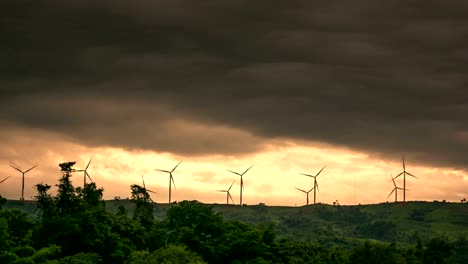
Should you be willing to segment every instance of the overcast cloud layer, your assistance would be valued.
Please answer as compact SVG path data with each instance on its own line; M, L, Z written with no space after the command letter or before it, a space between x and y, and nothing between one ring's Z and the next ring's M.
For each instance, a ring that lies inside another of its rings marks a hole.
M0 5L0 25L2 36L0 43L0 116L3 130L36 128L53 131L90 146L112 146L196 155L211 154L239 155L260 150L264 141L273 138L285 138L325 142L395 158L403 153L411 153L412 158L420 163L468 170L468 73L468 1L462 1L262 1L78 1L72 4L59 1L23 1L3 0Z

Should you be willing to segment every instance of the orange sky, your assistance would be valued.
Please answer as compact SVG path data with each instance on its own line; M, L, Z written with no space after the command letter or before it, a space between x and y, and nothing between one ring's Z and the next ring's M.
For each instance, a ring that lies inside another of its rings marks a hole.
M336 199L342 204L363 204L393 201L394 195L386 199L393 187L389 175L396 175L402 171L401 157L387 160L366 153L315 142L295 141L286 139L264 140L262 150L240 156L213 155L197 156L184 156L146 151L132 151L111 147L90 148L54 134L38 130L22 131L17 130L8 137L2 137L2 152L0 170L2 176L13 175L0 186L0 193L10 199L18 199L21 194L21 175L8 165L15 164L24 170L38 163L37 168L26 174L25 181L25 199L31 199L34 195L34 185L41 182L51 185L55 185L60 175L58 163L66 161L77 161L76 169L83 169L92 155L95 155L88 172L98 185L105 189L104 199L112 199L116 196L123 198L130 197L130 184L141 184L141 175L145 176L147 188L156 191L158 195L151 194L155 202L168 202L168 175L154 170L156 168L169 170L182 160L174 175L176 187L172 193L174 201L189 200L197 200L207 203L225 203L226 195L215 190L227 189L235 179L231 192L235 202L239 203L239 177L226 170L242 172L251 165L256 164L244 177L245 189L243 193L243 201L247 204L257 204L298 206L306 203L306 195L293 188L309 189L313 187L313 179L299 174L302 173L316 174L323 166L327 166L317 178L320 190L317 194L317 202L332 204ZM440 200L457 201L467 196L468 184L468 175L461 171L456 171L449 168L431 167L412 163L410 155L406 157L407 170L420 179L407 178L407 200ZM83 179L82 172L74 175L74 186L81 186ZM403 183L401 177L396 183L402 188ZM308 198L313 202L313 191ZM402 199L401 191L398 199Z
M239 201L239 178L226 170L242 171L255 164L245 176L244 202L248 204L301 205L305 203L305 195L294 188L311 189L312 180L299 173L313 174L327 166L318 179L320 190L317 202L349 204L386 202L393 185L389 177L402 171L401 156L405 154L408 171L420 178L407 181L407 200L441 200L458 201L468 196L468 113L466 32L468 1L419 3L408 5L407 1L380 2L365 0L343 2L338 5L332 1L207 1L198 2L182 0L169 4L164 1L82 0L72 4L55 1L40 1L33 5L22 1L0 1L3 20L8 21L4 34L9 41L0 41L1 74L0 85L0 177L14 176L0 184L0 194L17 200L21 193L21 176L8 165L13 164L24 169L40 164L26 176L25 197L30 200L34 193L33 186L39 182L55 185L60 174L58 163L76 160L78 169L84 168L91 156L95 156L88 173L105 189L105 198L128 197L130 184L139 183L143 173L149 188L160 193L152 198L157 202L167 202L168 176L153 169L171 169L178 161L184 160L174 175L177 188L173 192L174 200L195 199L209 203L225 203L225 194L214 191L227 188L233 180L237 180L232 190L233 199ZM83 183L76 174L76 185Z

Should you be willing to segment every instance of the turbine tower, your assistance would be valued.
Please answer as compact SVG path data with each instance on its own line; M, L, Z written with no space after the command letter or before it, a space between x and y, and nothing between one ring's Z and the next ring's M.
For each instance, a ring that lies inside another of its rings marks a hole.
M171 202L171 187L173 183L174 187L175 188L176 188L174 180L172 174L182 161L181 161L170 171L158 169L155 169L155 170L167 173L169 173L169 205Z
M326 166L325 166L315 175L311 175L309 174L299 173L305 176L311 177L314 178L314 188L313 186L314 194L314 206L316 203L316 191L320 191L319 190L318 184L316 179Z
M413 177L417 179L418 179L417 177L410 173L406 171L404 156L402 154L402 157L403 171L397 175L394 179L398 178L399 176L403 175L403 202L407 201L406 200L406 175L412 176Z
M390 192L387 198L387 200L394 191L395 195L395 204L398 200L397 199L397 194L398 190L404 190L404 188L398 187L397 186L395 182L395 178L394 178L390 175L391 176L391 180L393 183L394 187L392 191Z
M230 170L227 170L230 172L240 176L241 177L240 190L240 204L242 207L242 192L244 188L243 179L243 175L247 173L247 171L249 171L253 166L252 164L250 167L241 174L238 173Z
M235 179L227 190L216 190L219 192L226 192L226 202L228 206L229 204L229 199L231 199L231 200L234 205L234 202L232 196L230 194L230 190L232 187L235 181Z
M25 174L33 169L39 165L36 165L25 171L23 171L16 167L12 165L9 165L13 168L21 173L22 173L22 189L21 200L24 200L24 178Z
M83 188L85 187L86 183L86 178L88 177L91 181L92 182L93 182L92 178L90 176L87 171L88 167L89 168L91 161L92 163L93 157L94 156L92 156L87 165L85 168L86 169L76 170L72 170L75 172L84 172L84 183Z
M309 203L309 194L315 187L312 188L308 191L303 190L299 188L296 187L294 188L304 193L306 193L306 197L307 197L306 201L308 202L306 204L308 207Z

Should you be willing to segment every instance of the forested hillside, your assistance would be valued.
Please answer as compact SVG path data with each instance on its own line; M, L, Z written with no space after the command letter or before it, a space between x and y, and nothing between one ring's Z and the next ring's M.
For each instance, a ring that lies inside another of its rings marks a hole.
M37 185L36 201L2 201L3 208L0 212L0 263L318 263L468 263L468 243L466 239L468 222L468 204L418 202L354 206L335 206L319 204L315 206L293 207L266 206L262 204L249 206L223 205L209 205L194 201L183 201L169 205L153 203L146 189L138 185L131 185L131 200L102 201L103 190L92 183L83 187L73 188L70 179L73 162L60 164L63 174L58 183L58 191L56 195L49 194L50 185Z

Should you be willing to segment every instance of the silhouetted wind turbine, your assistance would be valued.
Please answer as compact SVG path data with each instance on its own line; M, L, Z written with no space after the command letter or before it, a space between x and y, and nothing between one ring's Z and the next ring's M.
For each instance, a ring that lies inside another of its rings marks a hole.
M229 206L229 197L231 200L233 204L234 202L232 196L230 194L230 190L232 187L235 181L233 181L229 188L226 190L216 190L219 192L225 192L227 193L226 200L227 198L227 203Z
M93 182L92 178L90 176L87 171L88 167L89 169L90 164L93 159L93 156L92 156L87 165L85 169L78 170L74 170L74 172L84 172L84 182L83 189L86 184L86 178L88 177L91 181L92 182Z
M309 174L299 173L305 176L311 177L314 178L314 188L313 186L314 194L314 206L316 203L316 191L320 191L319 190L318 184L316 179L326 166L325 166L315 175L311 175Z
M393 178L390 174L391 178L392 183L393 181L394 188L390 193L387 198L387 200L394 191L395 195L395 202L399 201L397 199L397 191L400 190L404 190L403 188L399 187L398 188L395 182L395 178Z
M307 200L307 205L309 205L309 194L315 187L312 188L308 191L303 190L299 188L296 187L294 188L302 192L306 193L307 198L306 202Z
M404 156L402 154L403 171L404 172L399 173L394 179L398 178L399 176L403 175L403 185L404 183L403 190L403 202L407 201L406 200L406 175L412 176L413 177L417 179L418 179L417 177L410 173L406 171L405 164Z
M10 165L11 167L15 169L21 173L22 173L22 189L21 200L24 200L24 178L25 174L33 169L39 165L36 165L25 171L23 171L16 167L12 165Z
M250 167L241 174L238 173L230 170L227 170L230 172L240 176L241 177L240 192L240 204L242 207L242 190L244 189L243 180L243 175L253 167L253 165L250 166Z
M169 173L169 204L171 203L171 188L172 184L175 186L173 187L176 188L174 180L172 174L182 161L181 161L170 171L158 169L155 169L155 170L167 173ZM171 185L171 181L172 183Z

